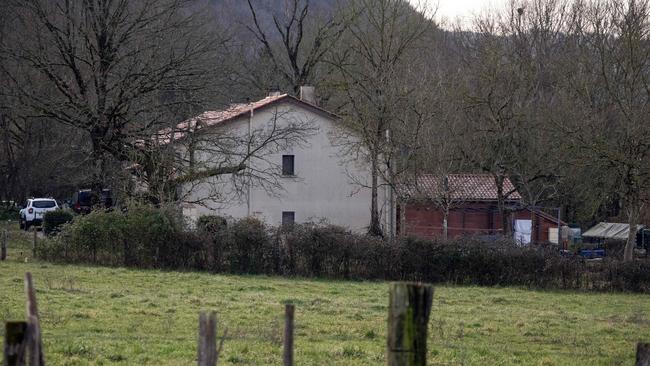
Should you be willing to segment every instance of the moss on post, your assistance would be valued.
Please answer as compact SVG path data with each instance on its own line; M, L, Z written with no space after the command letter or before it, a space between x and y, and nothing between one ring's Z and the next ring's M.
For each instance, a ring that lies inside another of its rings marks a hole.
M427 329L434 291L433 286L417 283L390 283L389 305L387 361L389 366L426 366L427 342Z

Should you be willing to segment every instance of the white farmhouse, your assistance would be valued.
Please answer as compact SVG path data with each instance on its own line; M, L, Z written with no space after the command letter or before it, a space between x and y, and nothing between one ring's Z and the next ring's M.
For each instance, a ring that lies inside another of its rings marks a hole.
M369 164L359 157L353 156L348 152L351 131L343 128L340 118L318 106L313 99L313 87L303 87L300 99L284 94L274 93L256 102L234 105L224 110L206 112L179 125L178 131L188 130L200 124L202 133L212 129L215 140L227 136L242 136L242 143L255 131L268 130L270 125L279 128L299 124L313 126L311 133L305 136L302 142L274 149L270 148L260 154L264 158L248 161L246 170L268 172L275 169L274 174L276 186L272 189L252 179L248 182L228 174L187 183L182 188L183 211L185 216L192 221L203 215L218 215L235 218L251 216L259 218L271 225L279 225L284 223L325 222L346 227L354 231L363 232L369 226L371 201ZM189 158L187 144L179 144L177 151L195 164L208 168L223 162L224 157L219 155L219 149L198 148L196 155ZM378 202L385 232L393 233L389 190L380 184ZM188 139L186 132L174 135L174 140ZM241 143L240 152L252 146ZM347 136L346 143L342 143L340 137L342 133ZM211 143L208 137L205 144Z

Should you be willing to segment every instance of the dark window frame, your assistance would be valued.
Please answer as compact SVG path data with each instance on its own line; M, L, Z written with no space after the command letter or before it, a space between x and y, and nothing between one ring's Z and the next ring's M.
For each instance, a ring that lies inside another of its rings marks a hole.
M295 176L295 155L289 154L285 154L287 155L282 155L282 176Z
M295 224L295 211L282 211L282 226L292 225Z

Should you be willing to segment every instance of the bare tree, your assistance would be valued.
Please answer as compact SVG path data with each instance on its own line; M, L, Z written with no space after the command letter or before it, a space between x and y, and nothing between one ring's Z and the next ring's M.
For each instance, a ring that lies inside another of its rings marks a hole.
M16 97L25 108L29 117L46 119L80 129L88 134L95 177L93 186L102 186L102 172L110 160L126 161L131 160L135 141L150 134L175 116L183 113L183 106L204 104L205 90L219 86L219 73L222 69L219 59L219 51L224 49L226 40L218 34L208 33L197 12L190 11L185 0L147 0L134 2L125 0L51 1L31 0L27 1L9 1L5 10L11 13L16 29L23 29L2 45L2 54L5 60L1 70L16 93ZM12 73L12 64L24 66L27 70L18 74Z
M564 54L565 35L570 26L569 3L562 0L532 0L518 3L518 8L512 2L505 12L492 13L476 18L473 32L459 31L461 61L465 67L457 73L463 81L461 85L463 95L461 99L464 118L460 119L462 127L457 139L462 154L471 167L493 174L497 188L498 206L506 232L510 227L505 202L512 192L504 191L505 178L511 178L524 196L524 203L532 209L538 202L552 199L558 177L560 159L554 159L553 153L558 150L550 148L558 143L552 127L557 114L557 93L562 73L559 60Z
M637 225L644 207L650 199L646 189L650 184L650 46L647 39L650 32L650 3L646 0L611 0L606 2L580 3L576 10L576 16L581 24L576 29L576 35L582 42L580 46L581 53L580 67L571 79L575 100L581 102L583 114L577 123L570 124L565 128L578 143L575 150L592 169L598 169L611 177L612 190L620 196L625 210L630 228L624 252L624 261L631 261L633 257Z
M504 182L516 160L515 146L519 143L518 125L520 120L515 104L519 95L526 92L527 85L518 84L521 80L512 74L512 68L508 61L507 55L509 51L506 35L500 34L500 19L492 14L476 20L475 32L462 34L462 60L467 70L460 75L464 80L462 106L466 118L461 119L461 132L457 137L464 159L472 164L474 168L494 175L497 191L497 206L502 219L502 227L506 230L510 227L505 205L508 196L513 192L504 192Z
M45 195L59 197L66 194L75 184L88 178L84 163L88 159L82 151L86 146L84 138L74 128L41 118L30 118L19 98L8 74L0 72L0 83L4 86L0 91L0 199L18 202L29 196L38 196ZM0 16L0 45L7 45L15 36L10 15L4 11ZM9 75L16 75L31 71L27 67L13 62L0 52L0 63L4 69L9 71ZM22 87L39 88L40 85L26 85Z
M137 177L137 182L145 189L140 191L151 201L157 203L175 201L202 205L211 204L229 204L241 198L252 187L260 187L272 194L276 194L282 190L280 182L281 170L273 155L292 146L303 146L318 129L313 121L297 119L289 110L274 109L271 118L261 125L251 125L249 129L234 128L230 126L213 125L210 121L231 113L248 112L252 107L247 104L236 104L223 111L205 112L198 116L189 119L175 127L162 130L151 139L140 141L139 153L134 156L133 170ZM203 196L197 197L194 192L203 192Z
M415 50L426 34L434 29L435 25L422 14L414 10L407 2L399 0L383 0L379 1L359 0L354 3L360 14L359 20L350 26L348 46L339 52L332 60L338 71L337 85L343 97L341 111L346 117L347 123L356 133L354 139L350 140L351 156L359 156L370 164L370 181L365 183L371 190L371 219L368 232L374 235L383 235L378 198L379 187L383 184L392 185L397 168L388 164L395 155L404 152L399 148L409 144L398 142L403 138L417 136L418 127L430 116L417 109L418 105L414 92L420 83L408 83L422 78Z
M415 129L413 138L402 141L410 141L408 150L409 155L399 160L404 170L399 172L398 182L406 182L413 194L402 199L429 202L435 204L443 214L443 238L448 238L448 223L450 213L464 203L463 193L449 178L450 174L461 171L464 164L456 140L459 133L457 120L459 114L455 107L455 103L448 102L457 97L458 88L454 83L454 78L449 77L448 67L451 63L449 58L445 58L443 63L435 66L440 72L429 78L421 86L423 92L428 98L418 100L410 110L417 110L425 113L421 124ZM436 53L441 54L448 45L443 42L441 46L437 48ZM426 175L427 185L423 186L420 182ZM409 130L409 126L403 128Z
M272 15L272 26L268 27L263 24L259 12L251 0L247 0L252 18L252 25L248 25L247 29L252 33L263 48L264 55L275 71L279 73L294 94L298 93L301 86L310 85L318 81L318 68L323 65L328 54L340 39L349 25L356 17L355 12L343 11L338 11L324 19L319 19L310 8L310 0L292 0L287 2L283 17Z

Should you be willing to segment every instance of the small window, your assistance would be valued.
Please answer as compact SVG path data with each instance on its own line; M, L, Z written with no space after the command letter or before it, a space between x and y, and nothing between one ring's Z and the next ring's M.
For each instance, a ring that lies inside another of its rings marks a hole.
M291 225L295 223L295 212L291 211L283 211L282 214L282 226Z
M285 176L293 176L294 174L294 155L283 155L282 158L282 175Z

